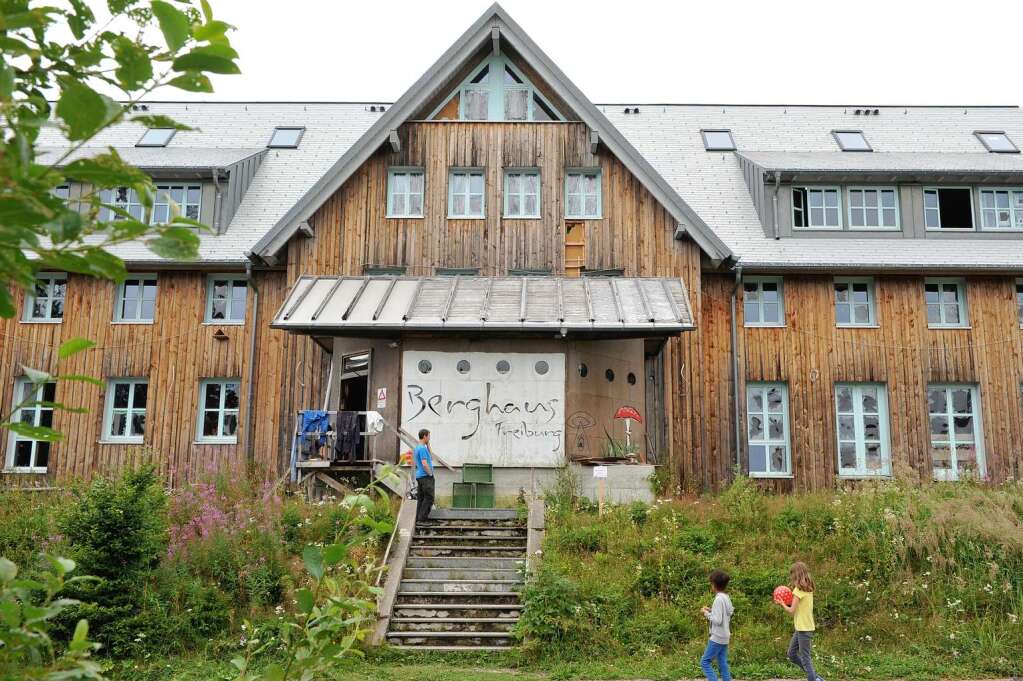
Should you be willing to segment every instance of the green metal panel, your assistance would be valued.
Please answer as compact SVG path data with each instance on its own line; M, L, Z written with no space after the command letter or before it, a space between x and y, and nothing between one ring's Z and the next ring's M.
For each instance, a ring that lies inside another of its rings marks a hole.
M475 492L474 485L470 483L453 483L452 500L452 506L455 508L474 508Z
M490 483L475 483L475 508L486 509L491 509L495 507L495 485Z
M462 481L465 483L493 483L493 473L491 464L482 464L464 463L462 469Z

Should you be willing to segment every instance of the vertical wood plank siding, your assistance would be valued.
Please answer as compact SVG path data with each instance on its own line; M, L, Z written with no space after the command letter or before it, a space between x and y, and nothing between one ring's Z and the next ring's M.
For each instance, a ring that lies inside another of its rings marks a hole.
M784 276L785 328L742 327L742 296L739 300L739 344L743 395L745 381L782 381L788 384L793 479L763 482L777 490L812 490L833 486L837 477L837 445L834 388L835 382L879 382L887 386L892 460L896 474L911 473L925 480L932 478L927 395L928 383L965 383L978 385L988 474L994 482L1023 475L1023 341L1014 296L1014 278L1003 276L967 276L966 283L970 329L928 329L923 276L877 276L875 282L878 328L835 328L832 277L817 275L788 275ZM734 280L731 276L704 274L702 330L706 343L707 382L703 399L705 419L729 412L723 394L730 382L728 299ZM734 440L723 417L712 429L709 456L703 459L715 484L726 479L735 460ZM749 464L743 451L742 469Z

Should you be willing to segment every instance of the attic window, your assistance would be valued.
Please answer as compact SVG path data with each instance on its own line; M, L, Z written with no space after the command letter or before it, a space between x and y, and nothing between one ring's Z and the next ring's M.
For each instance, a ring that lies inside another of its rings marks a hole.
M302 137L305 129L304 127L276 127L268 144L268 148L297 148Z
M175 134L176 130L172 128L148 128L136 145L138 147L165 147Z
M1020 153L1020 151L1004 131L975 131L974 133L989 152L994 153Z
M708 151L734 151L736 148L730 129L705 129L701 131L705 148Z
M873 151L862 131L854 130L835 130L831 132L842 151L859 152L868 152Z
M434 113L432 117L437 117L451 105L452 111L457 103L458 118L462 120L483 121L556 121L562 119L554 107L540 94L519 69L500 54L495 53L480 65Z

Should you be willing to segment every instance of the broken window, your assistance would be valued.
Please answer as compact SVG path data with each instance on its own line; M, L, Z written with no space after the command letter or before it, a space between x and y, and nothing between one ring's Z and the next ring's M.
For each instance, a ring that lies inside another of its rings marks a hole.
M793 224L795 228L841 229L840 190L836 187L792 187L792 204Z
M973 215L971 195L971 189L963 187L944 187L942 188L930 188L924 189L924 204L925 224L928 229L973 229Z
M1023 229L1023 190L1011 190L1005 189L993 190L981 189L980 194L982 226L985 229Z

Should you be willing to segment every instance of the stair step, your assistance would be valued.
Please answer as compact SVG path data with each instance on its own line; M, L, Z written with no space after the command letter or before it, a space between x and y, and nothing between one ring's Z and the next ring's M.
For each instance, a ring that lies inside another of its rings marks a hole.
M496 617L439 617L435 618L427 617L404 617L396 618L392 617L390 621L392 625L396 623L475 623L483 624L486 623L515 623L519 621L519 617L510 617L506 618Z
M436 569L501 570L519 570L525 567L525 559L510 557L491 557L485 556L455 557L449 556L421 557L411 556L406 559L405 569Z
M410 556L446 556L455 557L478 556L482 554L487 557L525 558L525 547L461 546L444 545L440 546L433 546L411 545L410 550Z
M387 637L392 638L447 638L454 639L477 638L510 638L509 632L482 632L460 631L425 632L403 631L387 631Z
M448 632L501 633L510 633L518 621L518 617L512 618L395 618L390 619L389 632L419 632L425 635L428 634Z
M509 536L505 537L483 536L475 536L455 534L425 534L415 533L412 538L413 544L419 544L439 542L448 542L469 543L481 545L517 545L525 546L527 540L526 536Z
M465 524L454 522L450 524L446 523L442 523L427 525L419 525L416 529L423 532L432 531L477 532L518 533L526 533L527 527L520 525L502 525L494 524L490 525L478 524Z
M521 581L456 580L455 580L402 580L399 589L399 594L427 593L490 593L515 592L515 588L522 585Z
M463 608L462 604L467 604L473 607L485 605L514 605L521 608L521 594L516 591L493 592L489 591L461 592L442 592L399 592L396 596L395 609L404 609L411 606L431 607L437 609L451 609L452 603Z
M468 568L406 568L403 573L403 580L419 579L458 580L518 581L523 581L522 571L518 569L490 569Z
M396 605L392 610L392 622L399 620L426 620L443 619L492 620L517 622L523 608L520 604L479 604L457 603L448 605L435 604L403 605Z
M509 604L504 604L500 603L494 604L451 603L450 603L443 604L408 604L395 606L396 609L399 608L404 611L421 610L444 610L467 609L491 611L499 611L522 610L523 606L519 603Z
M463 521L470 520L513 520L521 523L519 512L515 509L461 509L446 508L442 509L435 509L430 513L430 521L447 520L459 520Z

